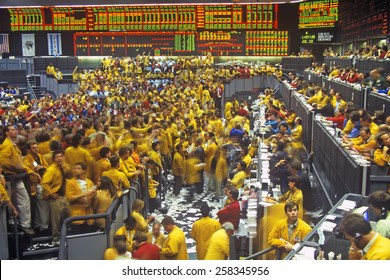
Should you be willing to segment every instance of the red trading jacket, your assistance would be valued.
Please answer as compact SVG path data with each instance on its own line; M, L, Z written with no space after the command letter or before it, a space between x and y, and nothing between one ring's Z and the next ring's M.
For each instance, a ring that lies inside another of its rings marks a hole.
M160 260L160 254L158 246L154 244L150 244L146 242L144 243L142 243L137 250L132 253L132 258L140 260Z
M239 203L236 199L228 205L217 213L218 217L219 217L219 221L221 225L226 222L231 222L234 226L235 230L237 230L239 225L240 219L240 207Z

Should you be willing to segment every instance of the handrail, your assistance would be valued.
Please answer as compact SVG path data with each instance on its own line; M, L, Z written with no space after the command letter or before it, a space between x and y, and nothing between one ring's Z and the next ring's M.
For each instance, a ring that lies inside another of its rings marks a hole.
M268 248L263 250L249 256L244 259L245 260L250 260L265 254L270 252L274 250L276 250L276 259L280 260L280 249L276 247L270 247Z
M143 199L144 201L145 206L144 209L145 212L149 212L149 170L146 163L144 172L145 174L144 178L145 188L145 198ZM141 195L142 197L142 193L141 191Z
M32 87L32 83L31 85L30 81L28 77L30 76L34 76L32 74L31 75L27 75L26 77L27 81L27 87L29 91L32 98L30 99L37 99L37 97L35 93L33 88Z
M79 216L70 217L66 219L65 220L62 225L60 239L60 246L58 258L61 260L63 260L67 259L67 252L65 244L66 244L67 230L68 225L75 221L81 221L93 219L105 218L106 221L105 226L105 231L107 234L110 230L111 223L109 222L112 214L116 208L118 203L121 201L121 198L116 198L111 204L110 206L105 213L93 214L89 215ZM110 244L110 237L108 233L107 236L107 244Z

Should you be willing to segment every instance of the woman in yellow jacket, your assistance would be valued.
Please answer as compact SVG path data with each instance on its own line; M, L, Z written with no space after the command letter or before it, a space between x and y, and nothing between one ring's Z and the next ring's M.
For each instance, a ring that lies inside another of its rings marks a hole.
M105 213L112 203L117 196L117 191L113 183L109 177L103 176L102 176L100 180L100 185L97 190L93 201L93 205L94 213L96 214ZM100 228L105 228L105 218L95 219L95 225L99 227Z
M136 223L136 231L147 233L148 231L148 224L154 221L154 217L153 216L149 216L145 219L141 213L140 213L144 207L144 201L140 200L142 199L137 199L133 202L132 207L132 211L131 216L135 219Z
M126 241L127 251L132 252L133 250L133 237L135 233L136 222L134 218L130 215L122 222L126 225L124 225L117 230L115 235L117 236L119 235L123 235L126 237Z

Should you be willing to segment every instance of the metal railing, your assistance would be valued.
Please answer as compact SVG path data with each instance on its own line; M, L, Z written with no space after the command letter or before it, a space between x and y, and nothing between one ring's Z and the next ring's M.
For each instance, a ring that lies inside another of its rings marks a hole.
M27 81L27 88L30 93L30 99L37 99L37 97L34 91L33 86L30 81L29 76L34 76L32 75L27 75L26 79Z
M273 251L275 250L276 252L276 260L280 260L281 258L281 249L280 249L276 247L270 247L268 248L263 250L249 256L244 259L245 260L251 260L256 258Z
M88 232L84 234L78 234L78 236L83 236L86 238L93 235L100 234L105 234L107 243L107 248L111 245L110 239L110 235L111 227L116 218L116 213L120 206L123 202L125 196L127 196L128 209L130 209L133 199L130 198L138 198L138 190L133 187L130 187L129 191L124 193L122 197L115 199L105 213L94 214L90 215L69 217L63 222L61 230L60 241L60 246L58 258L61 260L65 260L68 259L68 245L67 240L70 235L68 235L68 231L72 223L76 221L85 221L94 219L98 219L105 218L105 226L103 231Z

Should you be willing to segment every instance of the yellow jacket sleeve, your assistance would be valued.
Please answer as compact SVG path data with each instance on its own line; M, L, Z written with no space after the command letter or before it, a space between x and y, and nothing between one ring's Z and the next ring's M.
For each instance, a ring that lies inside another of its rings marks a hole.
M132 211L132 217L135 219L136 223L136 229L143 232L148 232L148 225L144 218L140 213L136 211Z

